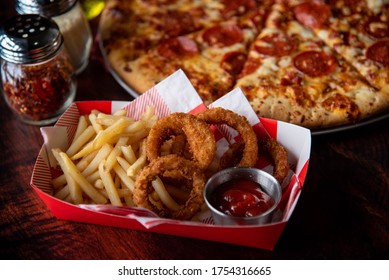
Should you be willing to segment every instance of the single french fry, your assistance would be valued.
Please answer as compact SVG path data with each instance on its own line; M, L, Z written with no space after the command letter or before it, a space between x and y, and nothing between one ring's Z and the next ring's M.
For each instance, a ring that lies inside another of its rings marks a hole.
M61 175L53 179L52 180L52 184L54 188L54 189L58 189L64 186L67 182L66 183L66 178L64 174Z
M107 157L105 162L105 166L104 167L105 171L110 172L115 164L117 163L117 156L120 156L121 152L121 149L118 147L114 147L111 151L109 155Z
M87 176L91 174L98 169L98 167L99 163L103 160L109 155L113 148L110 144L104 144L98 152L94 158L90 163L82 172L83 176Z
M134 191L134 187L135 183L134 180L129 177L121 166L117 165L115 165L113 169L118 176L121 180L124 185L132 192Z
M88 126L79 136L79 137L74 139L74 140L66 152L67 153L69 157L71 157L79 151L82 147L84 145L93 137L96 135L94 128L92 126Z
M94 182L93 186L94 184L94 187L100 190L104 189L104 185L101 178L99 178Z
M138 131L134 133L129 134L128 136L130 137L128 143L129 144L131 145L140 141L148 136L150 130L145 128L142 128L144 129Z
M111 175L110 172L105 171L104 167L105 163L104 159L99 165L99 173L110 201L112 205L117 206L122 206L122 203L119 196L115 185Z
M123 132L123 134L127 135L128 134L133 134L142 130L146 128L145 121L141 120L139 120L129 125Z
M116 177L116 173L112 173L114 174L111 173L113 177L114 177L114 182L117 189L120 189L121 185L121 180L117 175Z
M72 160L76 160L86 156L93 152L94 152L93 141L87 143L80 151L71 157Z
M140 170L145 166L147 158L146 157L146 141L144 140L142 140L140 147L140 155L138 159L131 165L129 169L127 169L127 175L131 177L135 177Z
M66 202L74 204L74 201L72 199L70 194L63 199L65 202Z
M155 110L153 106L148 106L144 112L143 113L141 117L142 120L146 121L151 119L155 114Z
M89 115L89 119L96 133L100 133L99 132L104 130L103 126L98 123L97 124L96 118L97 120L97 112L91 112Z
M128 140L128 137L120 137L117 142L115 146L107 157L106 162L104 167L107 172L110 172L115 164L117 163L117 159L116 158L121 155L122 151L120 147L126 144Z
M157 122L158 118L159 117L155 115L153 116L149 119L147 121L145 126L147 127L145 128L151 129L152 126Z
M101 204L105 204L108 200L103 196L94 188L92 184L87 181L86 179L77 168L75 164L72 161L67 155L67 154L63 152L59 152L59 154L63 162L64 166L63 165L63 170L65 174L68 173L80 187L85 193L87 195L96 203Z
M128 119L127 120L129 124L130 124L134 122L135 121L131 118L124 116L117 115L113 115L102 113L97 114L96 123L101 124L99 125L108 126L113 125L116 121L122 118Z
M152 185L155 191L158 195L160 199L166 207L170 209L171 210L176 210L180 207L177 203L170 195L166 189L163 183L159 177L156 178L156 179L152 181Z
M78 138L83 131L87 128L89 124L88 125L87 117L85 115L81 115L83 116L80 116L77 126L77 128L74 136L73 141Z
M55 193L54 196L55 197L62 200L64 199L70 194L69 187L70 186L66 185L65 186Z
M79 204L83 203L82 193L81 190L80 186L79 186L71 175L70 172L66 167L66 163L62 156L61 155L63 152L59 149L53 149L52 152L59 164L64 173L66 180L68 184L69 192L72 200L75 204Z
M98 153L98 151L94 151L92 152L78 161L76 165L79 170L82 171L86 169L91 162L96 156Z
M131 144L127 146L121 146L122 153L125 159L129 164L133 164L136 160L137 159L134 151Z
M127 116L127 110L123 109L117 111L112 115L117 116Z
M122 118L121 118L112 125L108 127L104 130L99 133L93 141L93 147L94 149L98 149L104 145L105 143L109 143L112 144L125 129L129 124L129 123L126 119Z
M122 157L119 156L115 159L117 159L117 161L121 167L125 170L128 170L131 166L131 165L127 160Z

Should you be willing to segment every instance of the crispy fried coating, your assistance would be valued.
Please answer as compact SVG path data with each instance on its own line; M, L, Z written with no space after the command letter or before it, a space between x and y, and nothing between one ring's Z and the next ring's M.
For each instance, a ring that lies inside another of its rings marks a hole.
M212 162L216 152L216 142L212 131L208 124L192 115L184 113L173 113L157 121L155 125L152 128L147 139L147 155L149 160L152 161L161 155L161 147L164 142L174 136L184 135L188 144L194 160L199 166L203 170L207 169Z
M273 175L280 184L281 184L286 177L288 173L289 169L288 160L288 153L286 149L274 139L270 137L263 137L258 139L258 145L260 148L258 155L260 157L265 156L269 156L274 166ZM224 153L220 159L219 164L219 170L224 169L229 167L236 166L239 161L242 157L243 154L244 144L242 140L231 145L228 150Z
M225 124L230 127L236 130L241 136L244 142L243 156L240 161L237 165L250 167L254 166L257 161L258 155L258 147L257 138L255 133L252 127L248 121L244 116L239 115L234 112L230 110L219 107L211 108L200 113L196 115L199 118L210 124L220 125L221 124Z
M219 161L219 170L222 170L230 167L237 166L243 155L244 143L243 141L239 141L230 145L230 146L226 152L222 155Z
M195 162L183 158L173 154L158 157L142 170L135 183L133 195L133 199L136 205L150 210L162 217L184 220L189 220L199 211L204 202L203 191L206 179L203 170L201 170ZM192 188L186 203L179 206L177 210L162 209L162 210L155 207L149 200L149 195L153 190L151 183L157 176L166 177L181 180L188 180L192 182Z
M274 139L270 137L263 137L258 140L260 146L264 148L264 151L268 153L272 159L273 160L274 168L273 175L277 180L280 184L281 184L286 177L288 173L289 169L288 160L288 153L286 149L279 143Z

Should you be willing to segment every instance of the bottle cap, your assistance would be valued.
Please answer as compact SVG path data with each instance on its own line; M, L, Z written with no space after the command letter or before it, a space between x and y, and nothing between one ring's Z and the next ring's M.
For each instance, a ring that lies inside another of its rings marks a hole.
M16 0L16 11L20 14L38 14L42 15L46 17L52 17L57 15L62 14L70 10L77 1L78 0Z
M30 14L26 14L13 17L4 23L4 24L0 29L0 57L10 62L17 63L34 63L43 61L55 55L60 49L63 43L63 39L57 24L53 21L47 18L38 15Z

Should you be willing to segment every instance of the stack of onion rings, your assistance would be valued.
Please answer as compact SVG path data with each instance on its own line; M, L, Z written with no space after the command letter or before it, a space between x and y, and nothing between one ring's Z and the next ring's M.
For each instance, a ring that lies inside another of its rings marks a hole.
M271 138L262 138L258 139L253 129L247 119L229 110L217 107L206 110L195 115L183 113L173 113L157 121L151 129L147 139L146 152L149 163L142 170L136 180L133 195L133 199L136 205L150 210L163 217L187 220L192 218L200 209L204 202L202 193L205 185L206 172L210 172L210 165L214 160L216 152L216 141L210 125L226 125L237 131L241 135L241 140L231 145L227 151L221 158L219 164L219 169L235 166L253 167L257 162L259 156L266 152L272 157L274 165L274 177L281 183L289 173L287 150L275 140ZM165 207L159 208L151 202L149 196L153 191L152 181L158 177L179 182L189 182L190 195L187 200L174 209L169 209ZM167 141L171 141L169 155L162 155L162 147ZM187 156L189 150L190 157Z

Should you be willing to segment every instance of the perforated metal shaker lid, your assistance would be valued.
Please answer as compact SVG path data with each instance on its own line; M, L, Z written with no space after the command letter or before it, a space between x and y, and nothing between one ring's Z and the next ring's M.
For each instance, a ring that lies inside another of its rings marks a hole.
M0 57L7 61L15 63L30 63L43 61L55 55L61 48L63 41L62 36L56 23L50 19L37 15L28 14L16 16L6 21L0 29Z
M20 14L38 14L42 15L46 17L51 17L65 13L73 7L78 0L16 0L16 11Z

